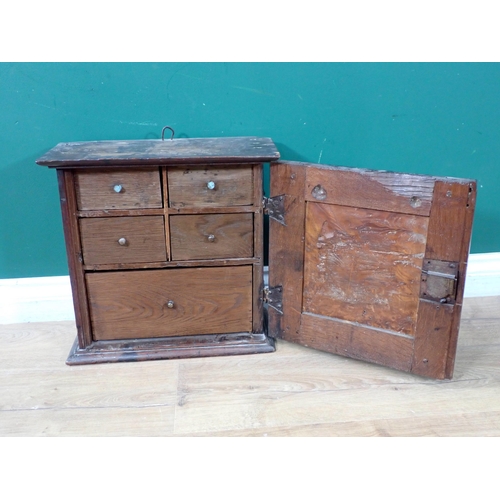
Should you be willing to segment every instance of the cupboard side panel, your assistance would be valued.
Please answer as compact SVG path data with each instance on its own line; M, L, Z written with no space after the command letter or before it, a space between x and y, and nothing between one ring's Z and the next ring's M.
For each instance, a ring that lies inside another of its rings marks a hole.
M76 197L74 185L74 176L73 171L58 169L57 173L64 233L74 308L79 347L84 348L92 343L92 338L91 325L88 307L88 302L84 272L82 265L82 254L77 215L77 210Z

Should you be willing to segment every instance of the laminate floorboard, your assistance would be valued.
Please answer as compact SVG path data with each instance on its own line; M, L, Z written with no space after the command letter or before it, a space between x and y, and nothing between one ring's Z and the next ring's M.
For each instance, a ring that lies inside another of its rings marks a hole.
M500 436L500 297L466 298L463 311L454 377L451 381L437 381L279 341L276 353L241 356L90 365L68 367L65 361L75 337L74 322L55 322L0 325L0 436Z

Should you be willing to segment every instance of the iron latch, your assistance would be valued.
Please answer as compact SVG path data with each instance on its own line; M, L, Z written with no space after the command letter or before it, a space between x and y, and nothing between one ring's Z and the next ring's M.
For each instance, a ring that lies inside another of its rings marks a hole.
M283 314L283 285L279 285L275 287L270 287L266 286L263 290L263 298L264 302L268 304L268 306L276 310L279 314Z
M423 265L421 281L421 290L420 297L425 299L443 303L447 303L454 304L456 300L458 273L458 263L443 261L425 259Z
M285 195L278 195L280 196L270 197L271 198L265 197L263 199L263 208L264 214L266 214L272 219L278 222L283 225L285 225L284 212L285 214L284 203Z

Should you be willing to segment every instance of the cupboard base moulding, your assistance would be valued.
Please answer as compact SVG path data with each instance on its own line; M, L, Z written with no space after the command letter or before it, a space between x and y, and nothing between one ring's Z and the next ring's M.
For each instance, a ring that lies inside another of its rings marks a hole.
M275 341L264 334L233 333L231 334L198 336L132 340L128 341L104 341L96 342L85 348L79 348L77 339L76 339L66 362L69 365L75 365L92 364L109 362L138 361L200 357L252 354L275 352Z

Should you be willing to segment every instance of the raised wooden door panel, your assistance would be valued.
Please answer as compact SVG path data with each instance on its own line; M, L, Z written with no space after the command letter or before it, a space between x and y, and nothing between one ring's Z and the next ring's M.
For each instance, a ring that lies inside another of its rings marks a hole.
M168 172L169 198L169 205L173 208L196 207L224 207L252 205L254 201L253 194L253 180L252 165L247 165L237 166L208 166L176 168L170 168Z
M94 340L114 340L247 332L252 332L252 266L237 266L230 267L190 268L86 273L86 281Z
M383 211L309 202L306 206L306 221L303 305L301 311L352 322L358 322L370 327L414 336L418 307L422 264L429 219L425 217Z
M172 258L174 260L205 259L238 258L248 258L253 256L253 213L238 214L213 214L179 215L170 216L170 223Z
M271 164L271 196L284 195L285 225L270 219L270 287L283 286L282 309L269 307L270 335L326 351L373 362L433 378L452 378L476 190L474 181L304 164L291 162Z
M139 169L121 168L105 169L82 169L75 172L75 183L78 210L106 210L129 209L159 208L163 206L161 190L160 172L158 167L150 168Z

